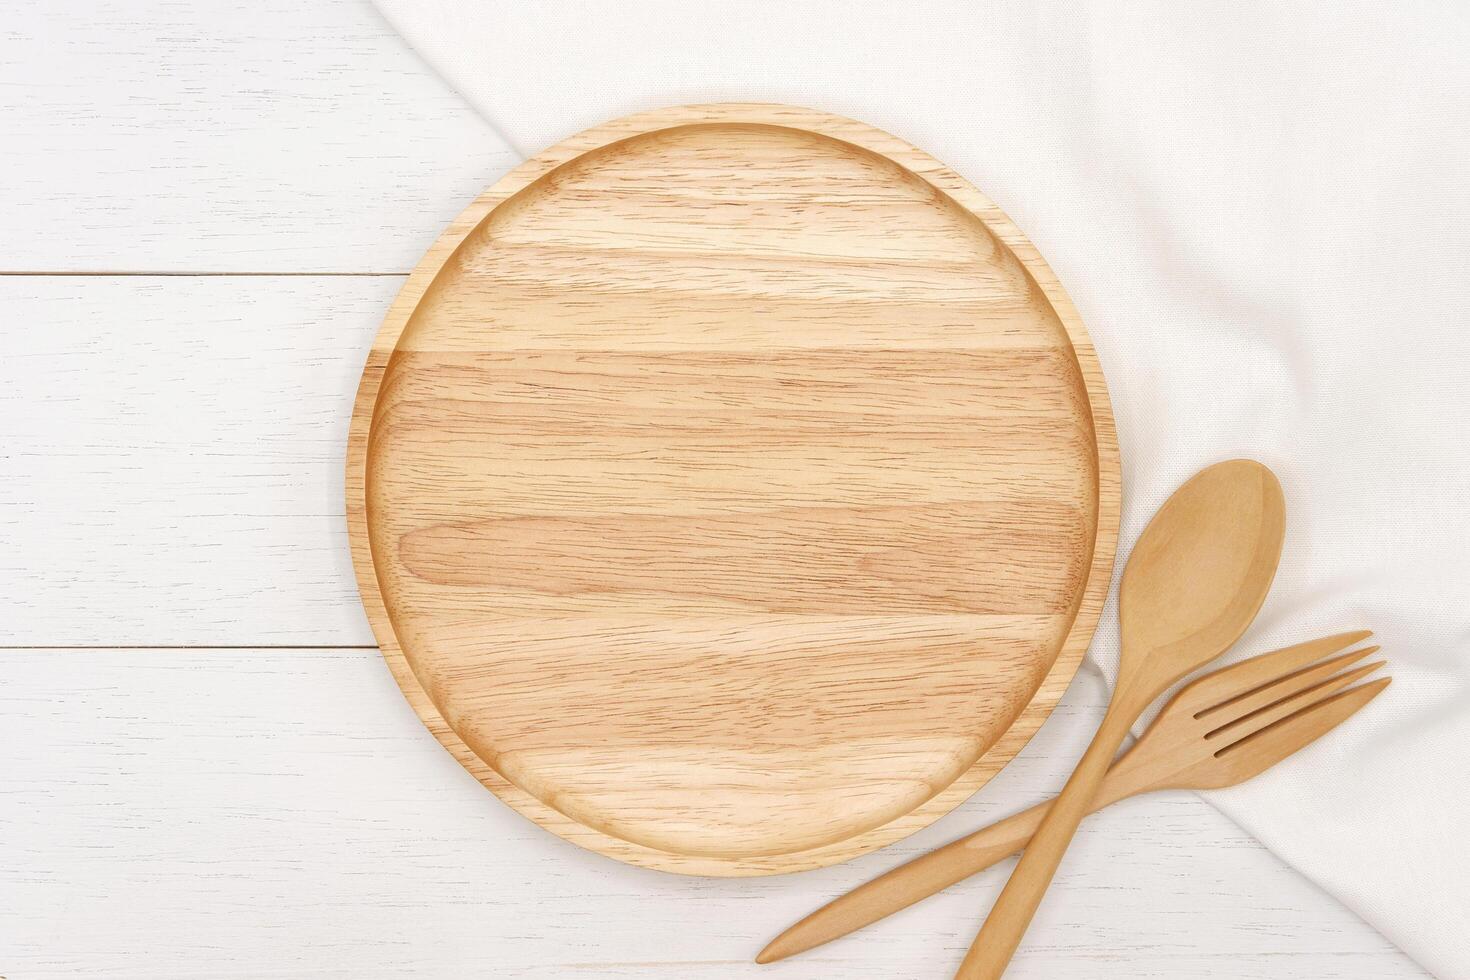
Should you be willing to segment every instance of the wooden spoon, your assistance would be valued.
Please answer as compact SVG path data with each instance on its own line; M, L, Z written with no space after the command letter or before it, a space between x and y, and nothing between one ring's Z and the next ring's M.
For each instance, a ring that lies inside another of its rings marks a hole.
M1238 784L1262 773L1351 717L1390 684L1387 677L1355 687L1349 686L1384 666L1382 661L1337 673L1379 650L1375 645L1332 657L1371 635L1365 630L1318 639L1262 655L1210 673L1182 688L1166 705L1139 740L1113 763L1093 800L1091 812L1130 796L1165 789L1214 789ZM769 963L810 950L880 920L989 867L1025 848L1051 805L1048 800L903 864L833 900L777 936L756 956L757 963Z
M1119 591L1121 638L1119 674L1108 710L1094 739L1026 849L956 975L959 980L996 980L1007 967L1125 735L1147 706L1175 681L1221 654L1246 630L1263 603L1278 565L1284 533L1284 502L1278 481L1266 466L1250 460L1232 460L1206 468L1177 489L1149 523L1131 553Z

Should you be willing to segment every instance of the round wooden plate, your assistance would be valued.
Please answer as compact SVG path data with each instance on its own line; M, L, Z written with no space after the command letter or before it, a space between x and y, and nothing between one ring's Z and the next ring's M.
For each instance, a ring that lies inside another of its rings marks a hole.
M922 828L974 792L1020 749L1063 693L1092 634L1110 580L1119 502L1119 458L1103 377L1074 309L1034 248L988 199L933 159L894 137L849 119L778 105L718 104L644 112L586 131L526 162L494 185L450 226L407 281L371 350L355 408L347 471L348 518L361 593L384 655L414 710L465 767L512 807L566 839L623 861L682 873L752 876L842 862Z

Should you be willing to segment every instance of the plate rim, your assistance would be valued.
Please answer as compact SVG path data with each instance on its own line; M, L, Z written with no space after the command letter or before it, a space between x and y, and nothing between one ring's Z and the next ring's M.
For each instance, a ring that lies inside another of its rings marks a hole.
M353 406L347 447L345 493L350 551L361 598L380 651L397 684L422 723L466 770L508 805L538 825L591 851L634 865L689 875L736 877L789 873L836 864L902 839L939 819L975 793L1022 749L1055 706L1075 674L1096 629L1111 582L1120 516L1121 468L1114 418L1100 363L1075 307L1036 248L992 201L962 177L907 141L864 123L818 110L774 103L732 102L672 106L627 115L582 131L533 156L494 182L448 225L411 272L390 307L368 353ZM420 301L466 239L500 204L552 170L584 154L629 138L665 129L702 123L768 125L817 133L881 155L933 185L976 216L1014 254L1051 305L1069 339L1088 400L1096 451L1097 518L1086 582L1069 630L1048 672L1008 729L961 775L922 804L881 825L840 841L786 854L735 857L681 854L643 846L578 822L515 785L473 752L448 724L420 682L399 643L383 598L371 550L366 499L370 436L380 387L402 334Z

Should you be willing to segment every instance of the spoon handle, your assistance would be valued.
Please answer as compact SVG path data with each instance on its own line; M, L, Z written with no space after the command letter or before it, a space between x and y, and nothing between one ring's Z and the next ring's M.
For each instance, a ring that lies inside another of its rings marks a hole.
M957 980L997 980L1004 972L1045 893L1080 822L1090 810L1093 799L1117 751L1138 711L1119 710L1120 704L1116 698L1092 742L1059 796L1055 799L970 948L956 976Z

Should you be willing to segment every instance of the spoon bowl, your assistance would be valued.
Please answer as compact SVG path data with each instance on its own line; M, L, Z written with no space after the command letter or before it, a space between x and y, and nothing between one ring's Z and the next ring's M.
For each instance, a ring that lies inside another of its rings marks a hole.
M1125 692L1141 709L1178 678L1217 657L1243 635L1264 602L1279 562L1285 531L1285 502L1277 477L1265 466L1252 460L1235 459L1205 468L1175 491L1146 527L1129 557L1120 588L1119 609L1121 632L1119 683L1113 706Z

